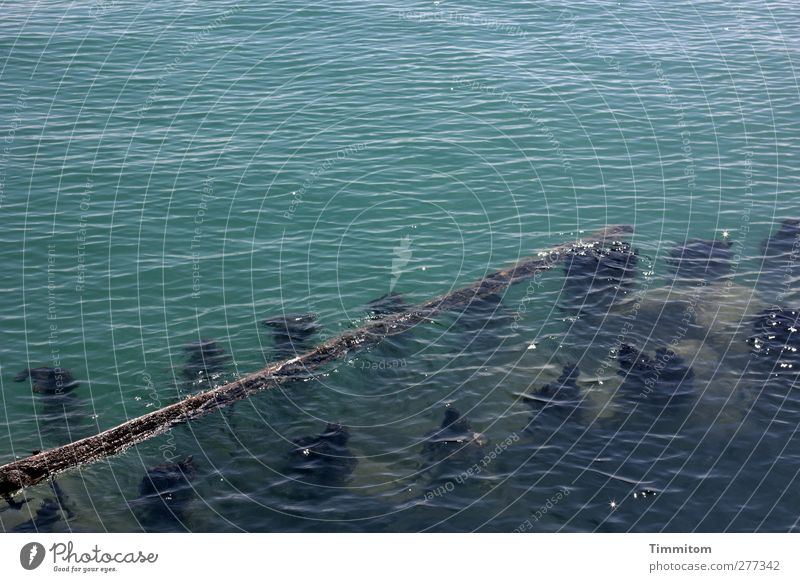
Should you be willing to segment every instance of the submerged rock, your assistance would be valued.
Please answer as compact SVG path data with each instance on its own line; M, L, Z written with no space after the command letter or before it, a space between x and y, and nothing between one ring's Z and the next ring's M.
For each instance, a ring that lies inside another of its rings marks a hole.
M186 501L192 497L194 492L191 483L196 475L196 468L191 455L176 463L169 463L158 465L149 469L139 485L139 494L144 497L156 497L170 505Z
M184 489L188 487L191 492L190 482L196 477L196 468L191 455L176 463L167 463L155 466L147 470L146 474L140 483L139 492L142 496L155 495L167 500L174 500L183 498L187 495Z
M189 502L194 498L194 490L191 483L196 476L197 471L191 455L176 463L165 463L148 469L139 486L139 497L131 504L138 518L146 529L150 531L173 531L177 528L185 528L183 524L187 518L186 512Z
M277 333L281 333L299 338L312 335L318 331L320 325L316 322L317 316L315 313L305 313L301 314L290 314L272 317L267 319L262 322L263 325L275 329Z
M439 428L428 433L421 452L424 463L429 467L445 461L451 461L471 463L477 462L483 455L483 448L487 441L483 434L473 431L469 420L461 415L459 411L452 407L448 407L445 411L444 418Z
M769 259L776 258L788 258L793 254L800 252L800 219L787 219L782 222L780 229L762 243L762 250L765 257Z
M402 296L395 292L391 292L367 303L367 309L370 319L379 319L386 316L400 313L406 310L409 306Z
M676 353L666 348L658 348L655 352L655 357L651 358L630 345L623 344L618 351L617 358L619 366L618 374L623 377L622 392L641 400L661 400L691 394L694 375L692 369L684 364L684 360Z
M73 377L69 370L62 368L39 367L41 368L26 369L18 373L14 379L17 382L22 382L30 378L33 392L50 395L56 395L65 394L75 389L80 384Z
M71 519L74 515L67 505L67 497L63 491L55 480L50 480L50 486L55 497L50 498L45 498L33 517L29 520L19 524L12 529L13 532L22 533L43 533L53 531L55 525L63 519L66 520Z
M46 446L62 445L97 433L97 426L92 417L94 412L91 401L80 397L77 392L65 394L48 395L42 399L37 408L37 419L41 439Z
M313 338L321 327L317 322L317 315L313 313L305 313L301 314L287 314L266 319L262 323L265 327L270 327L273 331L274 348L275 356L280 359L293 357L308 350L313 347Z
M187 355L187 362L183 369L184 376L193 381L209 379L223 372L225 367L230 359L226 351L219 342L212 340L199 340L201 341L191 343L184 346L183 350Z
M329 423L326 428L325 432L319 435L302 437L293 441L295 446L288 454L290 470L301 479L317 485L330 486L342 485L348 480L358 462L347 445L350 437L349 429L339 423Z
M686 281L716 281L730 276L732 272L733 242L727 240L721 241L713 240L691 239L682 244L675 247L670 251L670 256L667 262L674 270L676 279Z
M575 364L569 364L563 367L561 375L555 382L547 383L538 390L532 393L522 394L523 401L536 410L542 410L553 407L558 407L564 409L573 409L581 404L581 392L576 380L581 372Z

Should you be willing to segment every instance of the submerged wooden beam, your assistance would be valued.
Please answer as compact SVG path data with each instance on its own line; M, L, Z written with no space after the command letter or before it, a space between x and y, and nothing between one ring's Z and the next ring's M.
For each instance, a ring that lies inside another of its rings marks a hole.
M513 266L490 274L472 285L440 296L396 314L373 320L360 327L345 332L296 357L271 364L259 371L222 386L191 396L179 402L125 422L101 433L0 466L0 494L11 503L11 495L23 488L34 485L56 473L120 453L130 447L165 432L174 426L195 419L264 390L380 342L385 337L402 333L417 324L425 322L438 314L469 303L478 298L497 294L512 284L531 277L556 265L576 243L572 242L555 246L536 256L521 261ZM630 225L609 226L580 240L588 244L612 240L634 231Z

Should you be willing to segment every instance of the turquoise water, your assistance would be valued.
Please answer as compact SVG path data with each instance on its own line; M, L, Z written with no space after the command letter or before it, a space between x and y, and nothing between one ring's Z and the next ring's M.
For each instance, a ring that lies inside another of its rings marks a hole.
M633 242L642 256L639 286L655 289L672 281L665 259L674 245L693 237L734 241L736 287L703 295L718 335L684 347L695 371L698 402L686 422L645 411L632 417L613 397L615 371L595 373L619 321L578 317L561 308L563 271L548 272L533 292L523 284L511 289L491 322L447 316L303 382L295 382L58 479L75 516L51 525L54 531L139 531L144 527L131 504L146 468L191 454L197 466L196 493L185 516L164 528L179 531L513 531L529 520L534 531L785 531L799 527L797 389L783 393L745 370L745 318L773 300L758 258L761 242L786 218L798 217L800 107L796 65L800 50L800 22L794 2L427 2L135 3L111 1L90 3L5 3L0 24L0 145L2 296L0 458L3 462L104 430L202 388L183 377L186 343L215 338L232 357L214 384L258 369L275 357L272 338L260 321L282 313L315 312L325 339L366 321L365 303L394 290L412 304L459 287L555 243L572 241L608 224L634 224ZM419 471L421 441L440 422L446 402L458 407L493 445L518 436L477 476L433 482ZM359 465L344 487L309 489L287 478L285 456L294 438L321 432L329 420L348 424ZM527 428L531 410L515 396L552 380L568 362L577 362L589 406L569 419L542 414ZM67 366L82 383L65 407L12 380L24 367ZM50 489L32 488L26 509L0 513L6 531L31 518ZM657 311L643 337L669 325ZM642 482L657 494L641 497Z

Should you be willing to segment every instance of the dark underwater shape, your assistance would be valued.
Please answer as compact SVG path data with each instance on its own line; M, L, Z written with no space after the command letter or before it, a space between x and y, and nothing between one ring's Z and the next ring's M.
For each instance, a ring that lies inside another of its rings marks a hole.
M624 378L620 391L641 400L655 400L659 401L691 394L694 375L693 370L684 364L684 360L677 354L665 348L658 348L655 352L655 357L651 358L630 345L624 344L618 350L617 358L619 366L618 374Z
M316 321L317 317L316 313L305 313L301 314L290 314L272 317L262 321L263 325L273 329L274 351L278 359L293 357L313 347L313 336L319 331L320 326Z
M211 340L201 340L186 345L182 348L188 357L182 373L189 379L193 380L205 378L222 372L229 360L226 350L217 341Z
M302 314L288 314L274 317L263 320L262 324L268 327L274 328L277 332L296 337L301 337L305 335L311 335L319 330L319 324L315 322L318 316L314 313L304 313Z
M452 311L459 314L462 317L466 315L478 319L490 319L502 305L502 295L494 294L483 296L477 296L464 305L459 309Z
M783 221L779 229L770 237L763 241L761 263L758 281L760 293L772 304L794 303L800 296L800 219L788 219Z
M37 412L40 435L46 446L61 444L96 433L98 425L90 419L93 413L91 402L80 397L78 391L64 394L48 394L46 398L41 398Z
M733 252L731 248L733 244L732 241L726 241L691 239L682 244L675 247L670 251L670 256L667 260L668 264L673 267L676 279L691 281L715 281L729 276L732 271Z
M429 464L433 464L448 460L457 460L463 458L471 462L483 456L483 446L487 443L484 435L473 430L468 419L462 416L458 410L448 406L445 411L444 418L439 428L428 433L422 448L422 456L424 461Z
M139 486L139 497L131 503L139 521L147 531L160 531L165 532L186 529L183 525L187 518L186 514L189 503L195 495L191 483L196 475L196 467L191 456L179 462L161 464L148 469Z
M55 480L51 480L50 485L54 494L54 498L45 498L42 504L31 519L16 526L12 529L13 532L24 533L50 532L53 530L53 526L65 517L71 519L74 515L67 505L67 497L63 491Z
M787 219L782 222L780 229L762 243L762 250L765 257L778 257L787 256L800 251L800 219Z
M73 377L69 370L62 368L39 367L41 368L26 369L18 373L14 379L17 382L22 382L30 378L33 392L43 394L54 395L65 394L75 389L80 384Z
M454 324L454 329L463 332L468 332L500 330L507 330L513 320L513 313L503 305L503 297L499 294L491 294L482 296L475 296L468 302L451 311L457 318Z
M188 500L193 496L193 490L190 483L196 477L196 467L193 461L194 457L190 456L176 463L168 463L155 466L149 469L139 485L139 495L157 497L169 504L178 503Z
M754 334L747 339L747 343L751 346L751 353L757 357L760 364L767 367L773 374L782 375L797 375L800 369L800 312L779 307L773 307L763 311L757 317L753 325Z
M378 319L388 315L391 315L405 311L409 306L400 294L395 292L391 292L367 303L367 310L371 319Z
M211 358L223 356L226 354L225 350L216 340L201 340L199 341L186 344L183 349L189 355L190 359L198 359Z
M616 300L621 300L631 289L635 283L637 275L638 253L628 242L613 241L609 242L575 246L566 253L564 259L565 288L561 301L561 306L570 309L580 309L586 304L604 303L609 305Z
M520 395L528 405L536 409L544 409L552 406L571 407L575 407L579 405L581 401L581 396L577 381L580 371L576 365L572 364L567 364L562 370L562 374L555 382L546 384L539 390L534 392Z
M336 486L345 483L352 473L358 462L347 445L350 437L349 429L339 423L329 423L322 435L302 437L293 441L295 447L288 454L290 470L301 479L315 484L327 486Z

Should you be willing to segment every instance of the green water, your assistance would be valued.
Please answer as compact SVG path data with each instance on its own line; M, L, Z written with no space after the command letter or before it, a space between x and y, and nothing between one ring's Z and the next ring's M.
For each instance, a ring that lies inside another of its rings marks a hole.
M196 389L181 375L185 344L207 337L221 341L232 360L216 383L256 370L272 359L272 340L260 320L282 313L315 312L326 338L365 321L364 303L394 290L413 304L477 280L489 271L610 224L631 224L653 286L669 281L664 260L674 245L691 237L720 238L726 230L742 258L735 275L751 297L765 299L757 257L761 241L798 210L800 104L795 66L800 52L800 20L794 2L499 2L135 3L111 0L91 3L9 3L0 22L0 257L3 261L0 460L5 461L92 434L181 398ZM563 487L573 492L537 527L546 530L787 530L796 526L800 505L783 491L796 486L800 459L795 418L778 428L749 413L752 398L736 413L745 444L774 439L765 455L715 464L723 453L647 451L640 463L650 469L662 457L676 461L654 472L659 482L686 477L652 504L613 515L607 507L618 481L575 482L576 469L598 451L584 441L594 433L565 430L552 451L528 435L503 455L492 471L428 505L417 503L429 486L414 479L422 437L441 421L443 403L453 401L495 442L521 432L529 413L513 397L592 348L558 309L560 271L551 274L515 331L502 327L485 336L434 324L331 370L324 377L261 396L61 479L77 516L55 529L137 531L142 527L128 506L147 467L164 462L165 454L194 455L199 468L192 517L175 530L512 530ZM348 424L361 463L350 487L310 500L292 495L281 464L292 438L320 431L334 419ZM52 411L13 376L26 367L65 365L81 382L73 412ZM29 509L0 514L5 529L29 518L48 489L37 488ZM694 427L722 446L731 437L710 418ZM527 291L512 288L503 303L512 314ZM761 501L747 514L738 510L756 486ZM717 361L697 362L716 376ZM543 350L527 350L541 338Z

